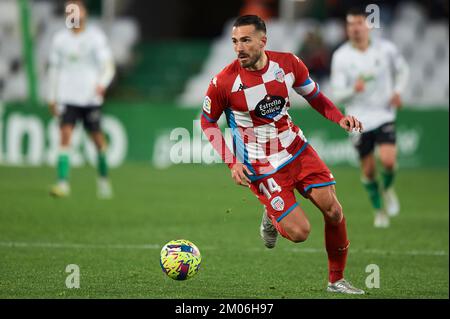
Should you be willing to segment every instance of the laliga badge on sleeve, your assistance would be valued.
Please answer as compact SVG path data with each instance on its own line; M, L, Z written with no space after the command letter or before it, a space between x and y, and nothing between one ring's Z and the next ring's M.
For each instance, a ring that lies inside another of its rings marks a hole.
M211 110L211 99L207 96L206 96L203 103L203 110L209 114Z

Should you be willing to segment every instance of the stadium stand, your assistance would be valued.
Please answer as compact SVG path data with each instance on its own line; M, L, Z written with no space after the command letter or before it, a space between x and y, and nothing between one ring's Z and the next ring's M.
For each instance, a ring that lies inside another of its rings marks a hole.
M26 77L22 59L22 48L20 16L16 0L1 0L0 5L0 100L6 101L23 100L27 94ZM39 91L41 98L45 99L47 91L46 83L48 54L48 50L53 34L64 26L64 21L60 14L56 13L55 2L37 1L31 4L32 25L35 41L35 59L39 82ZM108 31L97 17L92 17L90 22L102 28L108 35L118 69L126 67L132 59L133 48L139 39L139 29L137 23L134 19L126 17L120 17L116 19Z
M133 67L125 74L121 78L117 86L113 95L115 98L124 99L131 101L141 101L164 102L171 101L182 92L186 82L191 76L201 70L202 65L209 53L210 45L210 41L153 41L149 43L141 43L136 48L136 58Z
M448 107L449 103L449 41L448 20L442 21L430 20L421 6L412 2L406 2L399 5L392 16L391 22L382 25L380 29L374 29L373 36L377 37L382 36L396 43L413 69L409 85L404 97L405 104L412 107ZM319 29L323 39L331 52L341 43L345 40L345 32L343 20L330 19L324 22L307 19L298 20L293 27L275 19L271 19L267 24L269 41L268 50L299 52L304 42L306 33ZM208 84L212 76L220 71L220 67L228 64L235 58L229 37L232 22L225 24L222 36L214 41L208 58L203 65L202 71L189 79L183 92L179 98L179 102L186 106L197 106L201 103ZM322 91L329 92L329 79L324 79L321 85ZM302 104L306 103L300 98L296 97L292 104ZM426 80L427 86L423 85Z
M91 22L100 26L107 32L119 70L120 83L112 92L114 97L144 100L175 100L185 106L197 107L201 103L207 86L213 75L235 58L229 39L232 21L224 24L222 36L211 41L177 41L161 43L142 43L136 46L140 38L138 23L135 19L127 17L118 17L108 30L99 18L92 17ZM384 19L381 29L374 29L374 36L383 36L397 44L408 62L413 68L410 84L404 96L405 104L414 107L448 107L449 93L449 41L448 20L431 20L422 6L416 2L403 2L398 5L388 19ZM27 92L27 81L22 56L22 47L19 10L15 0L0 0L0 101L25 100ZM317 32L330 54L345 38L344 22L340 19L330 18L324 21L301 18L290 25L273 17L268 23L269 41L268 50L291 51L300 55L310 33ZM32 18L32 28L35 38L35 57L39 81L39 95L44 99L47 91L46 82L47 58L51 37L63 24L62 16L56 13L55 2L43 1L33 1L31 6ZM329 91L329 83L328 76L320 77L320 84L323 91ZM300 97L294 96L293 105L305 103ZM427 86L422 85L426 78Z

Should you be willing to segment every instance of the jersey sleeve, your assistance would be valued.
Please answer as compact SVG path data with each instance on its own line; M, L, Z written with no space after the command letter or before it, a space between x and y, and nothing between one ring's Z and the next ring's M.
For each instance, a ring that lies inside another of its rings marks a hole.
M305 98L308 102L319 94L320 90L319 85L310 78L308 69L301 59L294 55L292 55L293 70L294 78L293 88L297 93Z
M228 100L223 90L218 85L216 77L211 81L204 100L201 121L201 126L202 130L216 151L220 156L223 162L231 169L233 165L237 162L236 158L227 145L217 122L224 110L228 105Z
M291 55L291 60L293 71L294 77L295 79L293 85L294 88L300 87L309 77L309 71L306 66L300 58L295 55Z
M114 77L115 73L115 66L113 54L108 42L106 35L102 32L99 31L97 37L97 41L96 56L100 66L101 66L99 80L99 84L104 88L108 87L111 83Z
M223 88L219 87L217 82L218 81L216 76L209 85L203 104L203 113L202 115L208 122L213 123L217 122L228 104L228 100L225 93Z
M343 56L339 53L335 52L332 57L331 65L331 69L330 82L332 92L332 96L336 101L338 103L342 103L346 101L350 98L355 94L353 86L355 85L349 82L351 82L347 73L345 65L345 61L343 61Z
M293 70L295 79L293 86L294 90L305 98L311 106L323 116L333 122L338 123L344 116L336 106L321 92L318 84L310 78L308 69L304 63L297 57L293 55L294 58L293 63Z
M61 57L60 50L58 45L59 41L57 36L54 36L51 44L48 62L48 102L52 103L56 103L57 93L57 78L61 62Z
M394 92L399 93L399 94L403 93L408 83L410 71L409 72L409 67L406 61L397 48L393 43L390 43L389 48L389 53L391 61L393 67L394 79Z

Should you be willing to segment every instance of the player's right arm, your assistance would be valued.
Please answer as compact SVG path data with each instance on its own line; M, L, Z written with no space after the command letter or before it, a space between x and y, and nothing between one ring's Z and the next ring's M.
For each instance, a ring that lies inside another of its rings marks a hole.
M310 78L308 69L304 63L296 56L292 54L291 59L293 66L293 72L295 81L294 81L293 86L294 90L305 98L311 106L323 116L329 120L337 124L350 133L353 130L361 132L363 129L361 122L356 118L350 115L343 115L336 105L321 92L319 88L319 85Z
M400 108L402 105L402 101L401 97L407 86L410 74L410 70L408 65L406 61L394 44L387 41L385 41L388 51L393 69L394 81L393 94L391 98L391 104L393 107Z
M100 66L100 72L98 81L96 89L96 93L100 96L104 96L106 90L110 85L116 73L116 68L114 59L113 54L108 42L106 35L102 32L98 31L96 44L97 46L95 53L96 54L96 58Z
M201 126L204 133L216 151L221 156L222 160L230 169L233 180L238 184L246 186L251 182L246 175L247 174L251 175L251 173L243 163L239 163L234 155L227 146L224 138L217 122L228 104L228 98L223 88L219 86L217 78L214 78L210 84L204 100L201 118Z
M53 39L52 44L50 50L49 58L48 81L48 97L49 109L52 115L56 116L58 115L57 106L58 77L61 60L60 51L58 45L59 40L57 34Z

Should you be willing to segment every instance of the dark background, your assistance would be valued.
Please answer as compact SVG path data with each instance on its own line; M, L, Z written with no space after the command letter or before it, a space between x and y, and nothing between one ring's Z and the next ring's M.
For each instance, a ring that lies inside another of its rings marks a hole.
M219 36L222 32L225 23L243 13L246 6L259 4L270 12L273 17L278 17L279 0L224 0L220 1L214 0L167 0L159 1L126 0L118 15L132 16L138 19L141 30L142 40L181 38L209 38ZM363 6L373 3L380 6L382 14L382 19L389 19L391 12L403 1L397 0L371 0L367 1L353 0L305 0L310 2L307 11L300 12L300 16L307 16L321 20L334 17L342 19L349 8L357 6ZM411 1L420 3L430 18L437 19L448 18L449 8L448 0L432 0L428 1ZM91 13L95 14L101 11L101 0L85 0ZM64 0L56 0L60 6L61 13L64 4Z

